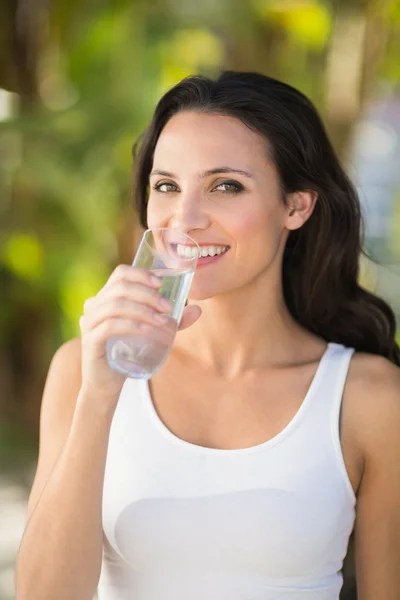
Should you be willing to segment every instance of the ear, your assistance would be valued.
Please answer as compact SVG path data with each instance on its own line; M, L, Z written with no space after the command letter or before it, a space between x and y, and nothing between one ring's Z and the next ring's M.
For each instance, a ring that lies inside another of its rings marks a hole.
M314 209L318 196L317 192L310 190L305 191L295 192L287 195L287 210L285 226L289 230L295 230L300 228L310 217Z

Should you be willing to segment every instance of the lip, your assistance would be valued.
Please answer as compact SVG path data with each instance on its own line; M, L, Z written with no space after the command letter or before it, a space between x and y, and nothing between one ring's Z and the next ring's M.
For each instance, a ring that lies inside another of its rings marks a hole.
M197 260L196 270L200 268L204 267L212 263L218 262L220 260L228 253L230 248L228 248L228 250L222 254L216 255L213 258L212 256L200 257ZM206 244L203 245L206 246Z

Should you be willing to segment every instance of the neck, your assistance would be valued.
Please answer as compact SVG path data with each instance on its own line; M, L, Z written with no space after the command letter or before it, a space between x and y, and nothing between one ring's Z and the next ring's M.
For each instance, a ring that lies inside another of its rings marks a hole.
M298 359L303 343L314 337L297 323L290 314L284 300L280 276L271 281L272 277L265 275L241 288L200 302L196 301L203 311L200 319L192 326L179 334L179 346L188 353L194 355L194 347L196 360L211 367L221 375L231 379L251 369L276 365Z

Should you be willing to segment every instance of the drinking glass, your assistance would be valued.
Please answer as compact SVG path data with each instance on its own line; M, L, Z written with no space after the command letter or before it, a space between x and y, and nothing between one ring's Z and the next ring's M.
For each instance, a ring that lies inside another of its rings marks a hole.
M171 302L172 310L166 314L168 323L164 326L154 327L147 333L111 338L106 342L106 351L108 364L118 372L132 378L150 379L155 372L162 366L169 354L185 305L192 280L194 275L199 254L199 247L196 242L187 235L179 230L168 228L157 228L147 230L143 236L133 262L132 266L147 269L160 278L162 283L159 292Z

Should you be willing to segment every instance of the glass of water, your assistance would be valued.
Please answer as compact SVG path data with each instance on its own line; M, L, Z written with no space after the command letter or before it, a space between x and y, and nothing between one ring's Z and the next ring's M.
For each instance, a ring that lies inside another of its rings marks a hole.
M166 314L168 323L160 327L153 327L149 333L108 339L106 346L107 359L110 366L120 373L132 378L150 379L155 372L162 366L169 354L185 305L190 287L195 271L199 254L199 247L195 241L187 235L179 230L168 228L148 229L143 236L133 262L133 267L148 269L162 281L158 291L172 303L172 310Z

